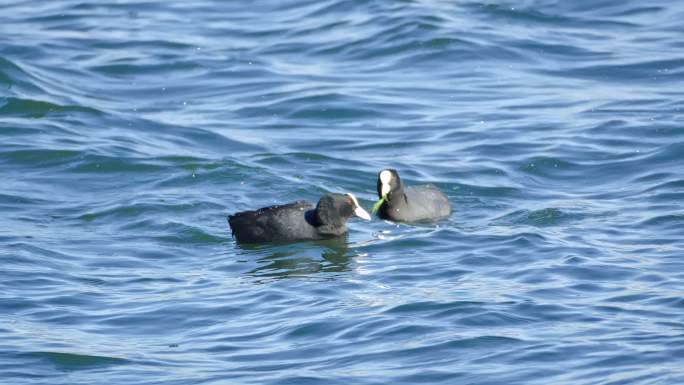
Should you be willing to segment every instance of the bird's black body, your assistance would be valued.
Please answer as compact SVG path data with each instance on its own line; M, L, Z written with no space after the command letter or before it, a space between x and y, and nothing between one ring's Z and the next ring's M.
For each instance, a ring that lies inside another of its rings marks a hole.
M280 242L321 239L345 234L347 232L346 221L355 214L356 200L347 195L339 194L329 194L322 197L316 206L306 201L299 201L287 204L265 207L257 210L240 212L228 217L233 236L240 242L247 243Z
M378 210L378 216L383 219L404 222L429 221L444 218L450 216L452 212L452 208L447 196L435 186L430 184L417 186L405 186L401 180L396 170L391 169L381 171L378 175L377 188L378 196L382 199L382 192L384 183L389 190L385 196L385 200ZM385 175L385 184L381 179L382 173L390 173Z

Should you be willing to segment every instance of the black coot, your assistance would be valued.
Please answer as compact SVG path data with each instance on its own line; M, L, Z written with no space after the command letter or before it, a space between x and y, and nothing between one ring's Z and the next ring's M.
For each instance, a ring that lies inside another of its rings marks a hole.
M392 169L379 171L377 183L377 192L380 200L374 208L380 218L394 221L409 222L434 220L447 217L452 213L452 207L446 195L433 185L405 186L401 180L396 170Z
M321 198L316 206L306 201L299 201L287 204L271 206L252 211L246 211L237 213L228 217L233 236L240 242L248 243L277 242L322 239L347 233L346 221L353 215L368 220L372 217L359 205L357 199L351 194L327 194Z

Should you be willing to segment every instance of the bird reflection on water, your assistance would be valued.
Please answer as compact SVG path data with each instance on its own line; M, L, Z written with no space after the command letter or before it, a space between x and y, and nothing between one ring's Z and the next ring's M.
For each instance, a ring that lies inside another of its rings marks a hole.
M286 244L271 243L267 244L244 244L236 243L236 247L241 250L243 255L251 255L259 266L246 273L255 277L286 278L307 276L312 278L315 273L338 273L348 271L352 268L354 258L361 254L349 244L347 235L328 239ZM330 275L316 278L331 279Z

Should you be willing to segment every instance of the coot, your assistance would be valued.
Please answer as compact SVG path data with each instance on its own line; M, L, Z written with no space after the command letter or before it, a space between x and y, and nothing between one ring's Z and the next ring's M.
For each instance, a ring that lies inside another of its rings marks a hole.
M371 221L371 215L363 209L353 194L327 194L321 198L316 206L306 201L299 201L291 203L266 207L257 210L240 212L228 217L233 236L240 242L247 243L276 242L321 239L341 235L347 232L346 222L352 215Z
M405 186L401 180L396 169L386 169L379 172L377 183L377 192L380 199L374 208L380 218L394 221L409 222L434 220L450 216L452 212L452 207L446 195L433 185Z

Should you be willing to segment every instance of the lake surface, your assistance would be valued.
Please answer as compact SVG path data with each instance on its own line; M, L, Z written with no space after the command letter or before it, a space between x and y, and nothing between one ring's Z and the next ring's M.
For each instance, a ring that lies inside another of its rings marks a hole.
M4 1L0 1L0 371L3 384L626 384L683 384L684 376L684 3L677 1L341 1ZM229 213L303 199L315 201L325 192L353 192L368 210L374 204L376 172L387 167L397 168L407 184L434 183L448 195L456 212L443 222L412 225L352 220L347 238L282 245L241 246L233 241L226 219Z

